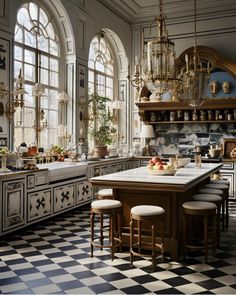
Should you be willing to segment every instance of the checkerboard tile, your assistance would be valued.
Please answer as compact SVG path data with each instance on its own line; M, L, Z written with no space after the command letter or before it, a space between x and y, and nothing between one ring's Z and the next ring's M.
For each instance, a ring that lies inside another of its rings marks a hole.
M112 262L109 250L95 249L93 258L90 257L90 230L89 207L84 207L68 212L49 220L42 222L22 231L3 237L0 243L0 293L9 294L147 294L236 294L236 203L230 203L230 222L229 229L223 232L221 238L221 247L217 250L216 257L209 256L208 263L204 263L204 255L200 252L193 252L184 260L159 262L155 271L153 273L150 260L135 258L134 267L130 269L129 252L116 253L116 258ZM98 225L94 231L99 232Z

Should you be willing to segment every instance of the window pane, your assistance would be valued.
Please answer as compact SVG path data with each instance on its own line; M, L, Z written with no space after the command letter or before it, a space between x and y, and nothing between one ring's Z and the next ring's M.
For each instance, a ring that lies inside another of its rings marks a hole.
M35 65L35 53L33 51L25 50L24 52L25 62Z
M25 64L24 67L24 76L25 80L31 81L34 82L35 80L35 67L32 65Z
M23 51L21 47L15 46L14 49L14 58L18 60L21 60L22 62L23 55Z
M106 96L112 99L113 97L113 89L109 88L106 88Z
M50 85L54 87L58 87L58 73L54 72L50 72Z
M94 93L95 89L94 88L94 83L88 83L88 92L91 93L89 94Z
M39 81L43 84L48 84L48 70L44 69L41 69L40 71L41 75L40 73L41 81Z
M88 65L89 68L94 69L95 68L95 64L93 60L89 60Z
M88 81L90 82L94 82L94 72L93 71L89 71L88 74Z
M97 61L95 65L96 70L103 72L104 72L104 66L101 62Z
M59 65L58 64L58 60L56 59L50 58L50 69L58 72Z
M30 15L33 20L37 20L38 16L38 6L35 4L34 3L30 3L29 5L29 9Z
M15 147L19 147L22 142L24 141L23 138L23 129L21 128L15 128L14 131L14 139Z
M30 107L34 107L35 105L35 98L32 94L32 87L33 89L32 85L25 84L25 90L29 93L24 95L25 106Z
M26 31L25 32L25 44L34 48L36 48L36 39L34 35Z
M50 40L50 53L53 55L58 56L59 54L58 45L59 44L54 41Z
M41 96L40 101L40 107L44 109L48 109L49 107L49 101L48 103L49 97L49 92L48 88L45 88L44 90L44 94Z
M56 111L49 111L48 116L48 120L50 123L50 128L57 128L58 124L57 113Z
M15 41L21 43L23 42L23 34L22 29L17 26L16 25L15 34Z
M47 56L43 55L40 56L41 60L41 67L44 68L48 68L49 60L49 58Z
M14 78L17 78L21 69L23 69L23 63L15 61L14 66Z
M31 26L31 24L28 11L26 8L22 8L18 11L17 16L17 21L21 24L26 28L29 30L30 30Z
M24 115L23 117L24 121L24 125L25 127L29 127L33 128L32 127L35 123L35 112L33 108L31 108L25 107L24 110Z
M96 83L99 84L105 85L105 76L101 75L97 75L96 78L97 82L96 80Z
M45 38L43 35L39 35L41 36L38 36L37 40L38 42L38 48L43 51L46 52L50 51L49 50L48 40L46 39Z
M48 101L48 105L49 109L59 110L58 109L58 91L54 90L50 90L49 92Z
M113 79L109 77L107 77L106 80L106 86L112 88L113 88Z
M47 27L46 25L46 31L48 35L49 38L54 39L55 39L55 35L53 27L51 23L48 23Z
M45 26L46 26L46 25L48 22L48 18L46 14L43 9L40 8L40 12L39 19L42 25Z
M30 127L31 128L24 128L24 142L28 143L27 144L27 145L31 144L35 142L35 131L34 129Z

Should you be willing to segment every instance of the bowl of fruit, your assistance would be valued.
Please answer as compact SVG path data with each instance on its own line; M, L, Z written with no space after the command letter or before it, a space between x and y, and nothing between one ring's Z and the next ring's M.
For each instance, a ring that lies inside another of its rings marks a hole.
M157 156L154 156L149 162L147 166L147 173L153 175L174 175L176 171L174 166L172 164L164 162Z

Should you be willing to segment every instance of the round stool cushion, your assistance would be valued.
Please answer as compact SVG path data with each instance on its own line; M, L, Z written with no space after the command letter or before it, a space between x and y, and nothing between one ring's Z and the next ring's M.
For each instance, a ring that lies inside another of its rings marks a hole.
M213 188L222 190L230 188L227 186L229 185L221 184L210 183L206 184L203 188Z
M97 195L104 197L113 196L113 190L111 189L102 189L98 191Z
M193 210L203 210L216 209L216 205L214 203L203 201L191 201L183 203L183 208Z
M222 199L219 195L213 194L196 194L194 195L193 195L192 199L195 201L200 201L213 202L217 202L222 200Z
M229 186L230 184L231 183L227 180L219 179L212 179L208 182L211 183L220 184L224 184Z
M131 209L131 214L133 214L139 216L148 216L159 215L164 214L165 210L162 207L150 205L138 205L140 206L136 206Z
M202 188L198 190L198 193L211 194L213 194L221 196L223 195L223 191L218 189L208 188Z
M111 209L118 208L122 206L122 203L120 201L116 200L111 200L107 199L105 200L97 200L92 202L91 204L91 208L98 209Z

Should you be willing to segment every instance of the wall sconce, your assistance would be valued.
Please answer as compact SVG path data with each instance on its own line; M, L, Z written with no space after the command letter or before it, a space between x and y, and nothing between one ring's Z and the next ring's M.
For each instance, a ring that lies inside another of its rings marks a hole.
M150 140L151 138L155 138L155 135L154 130L152 125L143 125L141 130L140 137L145 139L145 146L143 150L143 155L146 156L151 156L150 151L150 144L149 146Z
M58 95L58 100L60 105L63 105L67 103L69 99L69 98L68 94L66 92L62 91L63 92L59 92Z
M12 93L13 97L13 100L6 103L6 109L5 113L9 121L11 121L16 110L16 108L20 107L21 109L24 105L24 94L28 94L28 92L26 92L24 86L25 82L23 76L22 78L21 69L18 76L18 77L16 80L16 85Z

